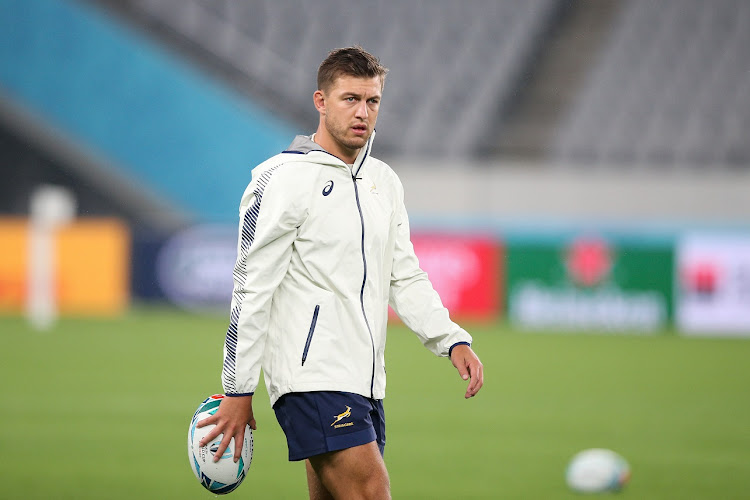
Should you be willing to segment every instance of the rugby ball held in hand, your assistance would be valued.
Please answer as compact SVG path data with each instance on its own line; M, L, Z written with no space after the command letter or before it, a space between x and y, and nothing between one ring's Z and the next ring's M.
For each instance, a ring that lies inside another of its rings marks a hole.
M214 457L223 437L222 433L206 446L200 447L199 442L216 426L212 424L201 428L196 427L197 423L215 414L225 396L220 394L211 396L203 401L196 411L190 423L187 440L188 456L192 470L196 477L205 488L215 494L226 494L237 488L243 481L251 464L253 453L253 436L251 427L246 426L241 456L238 462L234 462L233 458L234 450L234 437L218 462L214 462Z
M629 465L625 459L615 452L607 449L597 448L580 451L571 459L566 470L566 482L571 489L580 493L597 493L621 490L629 481L631 474Z

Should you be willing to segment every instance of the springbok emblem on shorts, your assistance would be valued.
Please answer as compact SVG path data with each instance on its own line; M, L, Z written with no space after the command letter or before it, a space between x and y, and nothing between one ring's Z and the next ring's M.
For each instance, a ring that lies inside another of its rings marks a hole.
M342 413L335 416L335 421L330 425L333 426L337 423L343 419L351 416L351 408L348 406L346 406L346 411Z

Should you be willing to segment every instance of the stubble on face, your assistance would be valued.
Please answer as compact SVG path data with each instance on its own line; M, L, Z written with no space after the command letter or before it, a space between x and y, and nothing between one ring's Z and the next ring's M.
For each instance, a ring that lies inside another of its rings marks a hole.
M365 146L371 134L368 126L366 135L360 136L354 136L350 134L350 129L354 126L329 113L325 115L324 122L327 131L340 146L351 151L358 150Z

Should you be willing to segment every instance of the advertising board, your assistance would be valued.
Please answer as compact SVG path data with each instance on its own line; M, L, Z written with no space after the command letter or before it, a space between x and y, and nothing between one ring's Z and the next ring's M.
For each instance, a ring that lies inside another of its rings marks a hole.
M500 313L502 301L502 248L492 237L443 234L416 233L412 235L412 242L421 267L425 271L443 303L450 312L452 317L482 320L497 318Z
M536 329L623 331L653 331L666 326L672 316L672 297L673 251L671 245L624 243L619 244L596 235L586 235L569 240L509 243L506 248L507 256L507 277L508 313L510 321L520 327Z
M463 236L439 234L414 234L412 241L422 269L426 271L434 287L453 317L483 320L497 317L502 303L501 256L500 246L492 238L480 236ZM233 269L236 257L236 228L232 226L207 225L193 227L174 235L156 250L155 272L160 291L172 302L187 309L226 311L230 305L233 283ZM144 264L136 264L137 274L143 280L148 273L143 272ZM136 283L135 288L140 291L145 288ZM138 256L142 253L142 245L138 245Z
M60 314L85 315L109 315L123 313L130 304L130 231L122 221L110 218L79 218L54 230L54 299ZM26 218L0 217L0 239L3 243L2 254L0 261L0 312L15 314L22 313L26 308L29 285L29 224Z
M680 239L677 251L677 307L676 316L678 328L686 334L719 333L750 336L750 235L689 234Z

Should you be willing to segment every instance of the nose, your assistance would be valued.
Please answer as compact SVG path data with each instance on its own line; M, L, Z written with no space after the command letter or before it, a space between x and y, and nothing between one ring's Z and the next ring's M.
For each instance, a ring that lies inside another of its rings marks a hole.
M355 110L355 117L365 119L363 118L367 118L368 114L367 103L366 101L362 100L358 105Z

